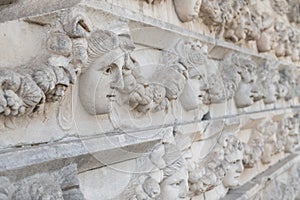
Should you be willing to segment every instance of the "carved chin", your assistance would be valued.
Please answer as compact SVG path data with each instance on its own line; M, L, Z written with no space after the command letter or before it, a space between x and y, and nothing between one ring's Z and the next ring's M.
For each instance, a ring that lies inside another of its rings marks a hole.
M252 98L248 96L235 96L235 102L237 107L240 108L244 108L249 106L253 104L254 102Z
M239 182L239 181L233 178L229 179L231 180L225 180L223 181L223 185L228 188L232 188L233 187L238 186Z
M276 97L268 97L270 98L265 98L264 101L265 104L271 104L276 102Z
M112 108L111 101L110 103L107 99L103 99L102 102L96 102L94 98L89 97L87 98L83 96L80 96L81 101L82 105L87 112L92 115L98 115L107 114L111 112Z

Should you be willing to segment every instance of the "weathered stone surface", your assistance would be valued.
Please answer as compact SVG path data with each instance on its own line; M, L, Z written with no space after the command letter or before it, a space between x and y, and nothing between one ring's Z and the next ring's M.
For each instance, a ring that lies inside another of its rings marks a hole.
M22 1L1 1L0 13L0 199L128 199L132 200L217 199L270 199L279 197L283 199L295 199L299 197L299 165L300 119L299 22L297 14L299 6L297 1L275 0L238 1L180 0L151 1L137 0L116 1L80 0L47 1L26 0Z

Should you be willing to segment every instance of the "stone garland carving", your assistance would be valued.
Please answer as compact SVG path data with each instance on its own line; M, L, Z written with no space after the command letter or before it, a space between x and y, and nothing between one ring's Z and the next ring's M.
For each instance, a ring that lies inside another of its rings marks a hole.
M60 101L68 87L75 82L77 74L85 58L82 49L84 45L84 38L85 34L79 27L85 23L82 16L78 16L70 21L69 21L64 24L65 31L54 31L49 34L46 46L49 53L45 58L38 58L29 63L24 67L20 67L13 69L8 69L2 68L0 71L0 81L1 85L0 92L0 114L6 116L20 116L25 114L29 115L41 110L46 102L51 102Z
M222 184L226 188L236 187L239 183L238 179L242 172L244 168L242 163L243 157L243 146L239 139L232 135L224 134L218 140L217 144L209 155L204 162L198 163L196 168L190 171L189 172L189 177L190 195L195 196L208 191Z
M129 55L125 58L128 60L126 65L123 66L122 71L124 84L122 88L117 88L118 92L122 98L123 103L127 104L131 107L133 111L143 114L150 112L155 112L163 110L167 111L169 108L169 102L175 100L179 99L181 103L186 110L190 110L197 109L199 105L203 104L204 102L208 104L207 100L207 79L205 71L207 48L199 42L197 43L180 40L171 51L166 51L163 57L164 57L163 67L157 70L152 80L146 80L139 74L140 68L138 62L134 60Z
M33 175L17 181L13 183L6 177L0 177L0 195L1 199L6 200L11 200L9 199L18 200L33 200L44 199L67 200L82 200L84 199L83 195L79 189L79 182L77 178L77 169L75 165L70 165L52 173L42 173Z
M163 67L159 69L155 74L152 83L146 85L148 89L144 89L145 86L139 86L130 96L130 104L134 109L132 102L136 102L137 97L142 97L144 92L150 101L144 101L149 107L147 111L152 110L156 111L163 110L168 110L169 102L178 99L186 110L191 110L196 109L208 98L205 96L207 88L207 77L203 77L207 74L205 73L206 57L207 51L205 46L198 42L198 43L191 42L180 40L172 50L164 52L163 59L164 57ZM140 106L143 105L141 101L136 107L141 112ZM149 90L150 94L146 94ZM153 94L155 98L151 98Z
M131 198L130 196L130 200L143 200L148 199L146 200L158 199L160 195L160 186L158 182L154 179L152 177L145 175L141 175L143 176L139 177L139 182L138 182L134 192L135 193Z

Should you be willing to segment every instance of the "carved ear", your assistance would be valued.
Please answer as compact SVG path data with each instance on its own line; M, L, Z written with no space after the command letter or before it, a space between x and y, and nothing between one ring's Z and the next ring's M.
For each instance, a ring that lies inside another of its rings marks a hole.
M66 22L64 24L64 29L70 37L76 38L81 37L85 37L87 36L90 31L91 33L90 27L91 27L89 22L87 18L80 14L78 14L78 15L74 17L71 15L71 16L67 18Z

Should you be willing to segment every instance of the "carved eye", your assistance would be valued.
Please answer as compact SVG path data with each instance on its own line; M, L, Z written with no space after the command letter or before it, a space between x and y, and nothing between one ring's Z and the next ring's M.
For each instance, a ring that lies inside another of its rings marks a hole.
M200 80L204 78L202 77L204 76L200 75L197 77L199 81Z
M112 69L113 68L109 67L107 69L106 67L105 73L107 74L111 74Z
M172 184L174 186L180 186L182 182L183 181L179 181Z
M104 74L108 75L111 74L113 69L116 65L114 64L110 64L112 65L107 66L104 71Z
M196 79L199 80L203 79L203 76L201 75L195 75L197 76L193 76L192 79Z

